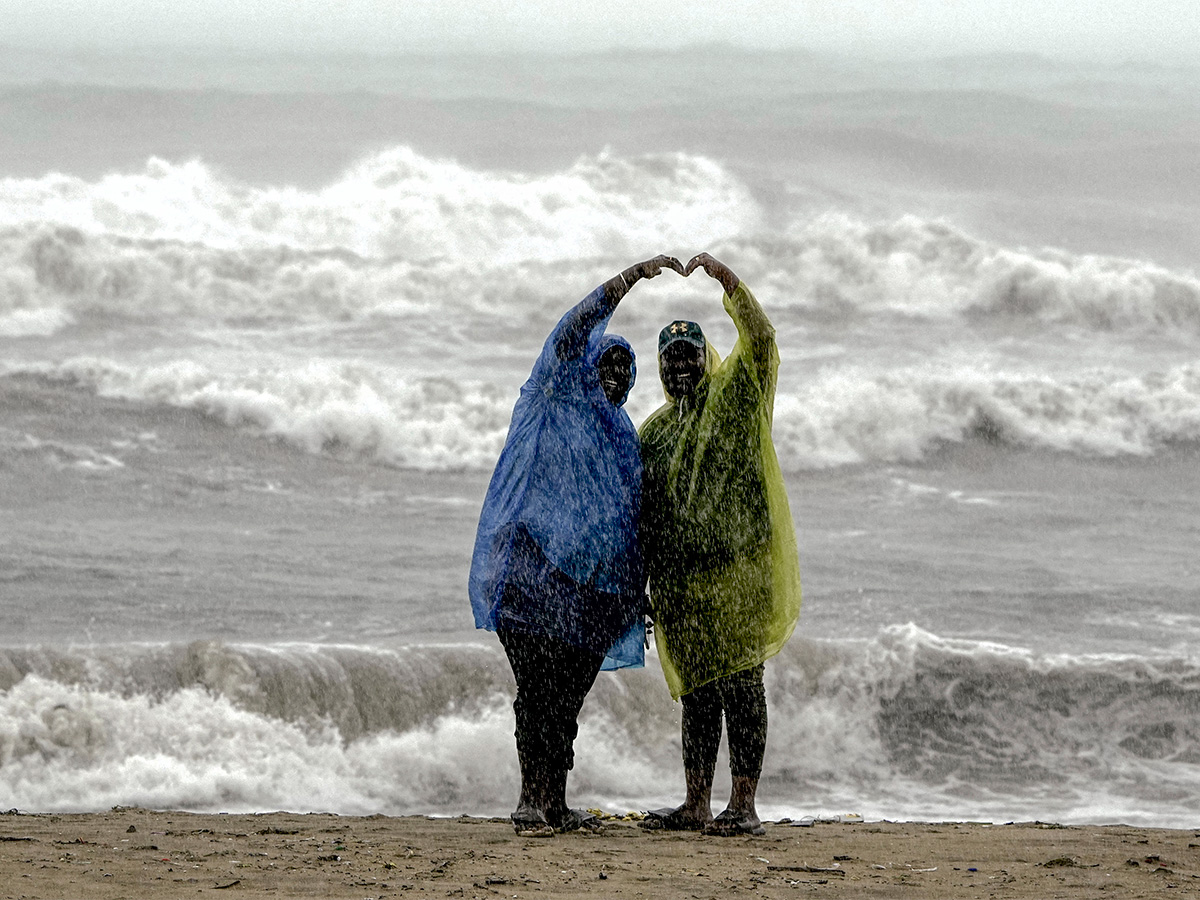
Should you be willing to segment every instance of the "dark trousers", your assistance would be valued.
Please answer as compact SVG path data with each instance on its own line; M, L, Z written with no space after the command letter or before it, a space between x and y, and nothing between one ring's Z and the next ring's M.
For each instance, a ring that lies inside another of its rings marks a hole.
M573 743L578 731L577 719L584 701L596 678L604 657L546 636L529 634L500 628L497 633L511 665L517 687L514 705L518 756L523 776L537 770L566 772L572 768L574 760Z
M683 755L685 770L703 773L709 784L713 778L722 730L722 715L727 725L731 775L738 777L759 778L765 752L767 729L767 713L764 682L764 665L760 665L719 679L682 696L683 715L682 728Z

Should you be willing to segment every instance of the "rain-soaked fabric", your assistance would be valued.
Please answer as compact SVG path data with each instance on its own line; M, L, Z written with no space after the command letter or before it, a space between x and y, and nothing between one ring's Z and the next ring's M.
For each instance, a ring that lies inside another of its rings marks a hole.
M518 689L513 704L516 742L522 777L539 769L566 772L574 766L573 743L578 733L578 716L601 667L602 655L585 651L542 635L533 635L502 628L497 633L513 672Z
M738 341L724 363L709 342L705 375L691 398L669 399L640 428L644 468L643 542L659 658L671 693L676 698L718 678L752 668L777 653L789 638L797 621L801 598L798 557L792 518L771 435L778 357L773 328L744 283L722 301L738 329Z
M624 339L603 332L614 309L602 285L569 311L550 334L514 408L507 440L493 474L480 517L469 580L469 592L477 627L546 635L585 650L605 655L604 669L643 665L644 658L644 571L637 532L642 480L637 434L625 410L606 399L596 365L603 352L615 344L634 352Z

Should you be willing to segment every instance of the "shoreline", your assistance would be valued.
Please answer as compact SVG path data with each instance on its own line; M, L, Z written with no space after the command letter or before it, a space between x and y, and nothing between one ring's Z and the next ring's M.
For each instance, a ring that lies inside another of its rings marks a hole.
M1195 829L1159 829L1123 825L1063 826L1045 823L892 822L768 823L765 836L729 838L645 831L624 817L607 817L599 833L574 833L546 838L518 837L506 818L360 817L315 813L202 814L118 807L102 813L30 814L11 811L0 817L0 898L62 897L113 900L123 897L183 897L222 889L246 898L523 897L542 898L637 896L682 900L750 895L760 898L795 897L797 891L842 897L884 897L914 887L922 897L1095 898L1100 891L1151 899L1200 892L1200 821Z

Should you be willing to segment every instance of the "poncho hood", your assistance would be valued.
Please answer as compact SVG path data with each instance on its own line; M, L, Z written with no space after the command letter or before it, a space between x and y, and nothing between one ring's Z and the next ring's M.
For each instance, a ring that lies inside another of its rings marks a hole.
M631 362L630 364L631 374L629 385L626 391L614 404L618 407L622 407L626 401L631 390L636 380L637 374L636 355L630 343L621 335L604 333L596 343L594 358L591 363L592 367L597 367L600 358L612 347L622 347L629 353Z
M659 356L660 387L667 402L677 407L682 406L686 408L698 402L702 402L707 395L713 378L719 370L722 363L722 358L711 342L706 337L705 342L705 370L695 391L689 397L681 398L673 397L667 390L661 378L661 367L662 361L661 352Z

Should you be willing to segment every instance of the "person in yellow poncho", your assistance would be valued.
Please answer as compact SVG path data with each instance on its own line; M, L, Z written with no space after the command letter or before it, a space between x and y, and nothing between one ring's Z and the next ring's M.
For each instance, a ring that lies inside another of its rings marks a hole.
M639 429L643 467L643 504L641 531L659 659L671 694L683 704L682 737L687 795L680 808L650 811L643 827L732 835L764 833L754 802L766 744L767 720L763 663L783 647L796 625L800 603L799 565L793 522L771 435L778 358L774 329L751 292L727 266L704 252L687 263L686 274L700 268L723 285L723 305L737 327L738 341L723 363L697 323L679 320L662 329L659 339L659 369L667 400ZM732 791L727 808L714 819L709 806L723 716L728 730Z

